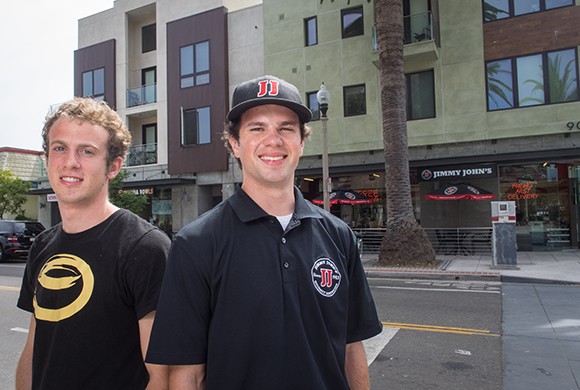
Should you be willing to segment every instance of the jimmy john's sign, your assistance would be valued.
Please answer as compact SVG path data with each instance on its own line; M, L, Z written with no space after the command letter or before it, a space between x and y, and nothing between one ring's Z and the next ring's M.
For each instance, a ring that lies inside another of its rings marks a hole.
M487 165L472 165L464 166L442 167L435 167L423 168L419 170L419 177L421 181L445 181L465 179L466 180L471 179L497 177L497 165Z

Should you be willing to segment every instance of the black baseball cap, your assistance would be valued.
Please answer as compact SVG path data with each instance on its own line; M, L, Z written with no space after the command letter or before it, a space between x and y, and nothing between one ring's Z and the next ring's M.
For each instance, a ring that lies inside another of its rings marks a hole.
M303 123L309 122L312 118L312 112L302 102L300 93L296 87L286 81L273 76L267 75L239 84L234 90L232 98L232 107L227 116L228 121L235 121L239 119L243 112L253 107L268 104L275 104L284 106L294 111Z

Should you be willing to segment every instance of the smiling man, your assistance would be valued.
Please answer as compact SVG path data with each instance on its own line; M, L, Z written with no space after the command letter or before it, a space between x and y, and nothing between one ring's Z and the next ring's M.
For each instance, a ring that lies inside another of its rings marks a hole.
M369 379L363 340L379 333L382 329L366 280L353 234L344 222L305 200L294 184L295 172L310 130L306 125L313 115L303 104L296 86L272 76L265 76L241 84L234 89L232 105L223 138L242 168L243 182L232 196L187 226L176 236L172 247L147 357L147 362L169 366L170 388L179 389L307 389L369 389Z
M168 236L141 218L112 204L108 197L109 183L120 171L126 153L131 143L131 135L119 115L104 103L87 98L78 98L63 104L47 118L43 131L43 140L49 182L57 197L62 222L45 231L37 237L30 251L17 306L32 313L28 338L17 367L16 389L163 389L167 387L167 368L143 364L170 244Z

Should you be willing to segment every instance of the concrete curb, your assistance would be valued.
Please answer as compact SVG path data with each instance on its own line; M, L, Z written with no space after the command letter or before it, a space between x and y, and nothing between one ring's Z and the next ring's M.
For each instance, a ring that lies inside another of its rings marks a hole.
M501 274L497 272L472 272L450 271L411 269L378 268L370 267L365 269L365 273L368 278L380 278L403 279L422 279L445 280L473 280L492 281L497 282L501 281Z

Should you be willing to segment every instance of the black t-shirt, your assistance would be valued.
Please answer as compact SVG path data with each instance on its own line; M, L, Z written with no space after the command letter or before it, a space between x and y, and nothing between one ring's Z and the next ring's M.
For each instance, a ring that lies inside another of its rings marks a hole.
M382 329L365 276L352 232L344 222L306 201L296 188L296 211L284 232L276 217L267 215L240 188L234 195L183 229L175 238L172 247L147 357L147 362L170 365L205 364L207 389L348 389L344 368L346 344L366 339L379 333Z
M138 320L156 308L170 243L167 235L127 210L119 210L102 223L86 231L76 234L65 234L60 224L42 233L35 241L29 256L17 306L35 314L36 323L33 360L33 389L144 389L148 382L148 374L143 362L139 333Z

